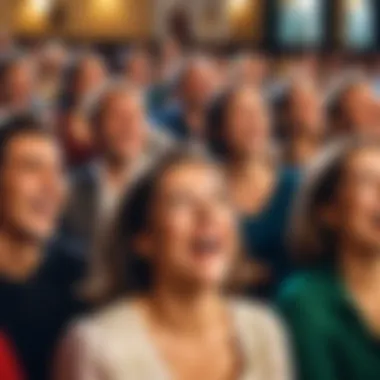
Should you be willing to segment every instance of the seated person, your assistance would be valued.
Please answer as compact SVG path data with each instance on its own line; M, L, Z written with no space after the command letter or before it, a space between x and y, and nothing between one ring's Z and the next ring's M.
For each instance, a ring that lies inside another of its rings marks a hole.
M319 152L325 141L326 130L325 125L325 112L323 104L323 100L319 89L315 82L308 77L301 77L294 80L289 84L280 98L276 112L278 117L277 130L282 149L282 158L287 165L291 168L302 170Z
M227 182L232 199L239 213L243 239L243 247L247 261L243 268L252 267L251 289L255 294L265 297L273 295L278 285L291 269L286 243L287 223L298 180L297 174L281 166L276 159L268 109L266 103L258 91L243 85L239 85L222 95L213 105L210 110L208 120L208 140L210 149L221 161L227 176Z
M264 306L228 296L226 290L229 274L236 259L238 244L235 214L228 197L222 173L214 162L195 152L183 150L170 154L139 182L124 200L108 247L103 253L105 260L101 281L92 296L103 305L96 313L78 322L63 341L56 361L55 380L69 380L182 379L219 380L235 379L291 380L288 357L288 350L281 325L273 313Z
M26 118L20 118L0 127L0 328L13 344L26 378L32 380L41 380L48 379L50 361L56 339L68 319L83 308L74 295L73 286L80 277L83 269L81 262L56 239L48 244L54 232L64 204L66 188L63 164L60 150L55 139L48 130Z
M74 240L86 250L90 250L101 241L103 236L107 233L109 223L113 218L114 212L119 205L120 198L142 172L154 162L171 144L171 140L161 132L150 127L146 116L143 95L139 89L122 83L113 82L108 84L94 101L88 112L95 146L95 158L74 173L68 205L63 219L63 233Z
M347 140L327 149L314 164L308 178L297 199L300 203L292 225L294 250L309 268L291 278L284 284L279 296L279 305L288 323L294 343L299 380L376 380L380 378L380 301L380 236L379 232L380 198L380 146L378 142Z

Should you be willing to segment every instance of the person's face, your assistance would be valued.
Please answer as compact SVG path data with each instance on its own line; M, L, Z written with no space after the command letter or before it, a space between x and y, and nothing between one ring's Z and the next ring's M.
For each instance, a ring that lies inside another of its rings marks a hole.
M18 62L11 67L8 73L5 84L5 91L7 100L10 106L16 108L23 107L27 106L32 96L34 84L34 72L32 63L25 60L21 60L23 61Z
M54 47L49 47L41 53L40 64L40 70L43 77L53 78L55 80L59 80L58 76L62 74L65 62L67 58L66 56L66 52L64 48L60 46L52 46Z
M56 227L57 222L62 210L66 195L66 186L60 151L57 146L51 139L44 136L25 134L13 138L6 149L1 174L0 189L1 193L0 212L0 221L3 227L31 240L43 241L50 237Z
M334 210L334 216L335 228L338 229L341 239L352 241L367 249L380 250L380 151L377 146L376 148L363 148L351 155L348 160L343 176L342 182L337 195L337 204Z
M97 59L94 57L86 59L82 62L82 66L80 71L76 85L76 91L79 96L85 96L89 94L93 91L98 89L106 80L106 70L101 60Z
M324 112L322 99L315 85L311 83L302 82L294 86L291 90L289 102L289 118L291 128L293 133L297 134L308 133L306 134L318 135L322 134L324 130Z
M267 74L267 63L264 57L256 56L258 57L249 57L245 58L239 63L238 72L238 79L241 84L245 85L249 84L255 86L261 86Z
M349 90L343 98L343 111L345 115L345 119L352 131L361 134L367 134L377 122L374 118L374 111L376 107L376 102L374 94L371 88L368 84L364 82L356 85Z
M224 139L228 142L229 148L234 155L243 157L255 154L260 154L267 151L270 138L270 124L267 107L263 99L258 92L248 88L244 88L235 94L232 98L227 111L224 130L225 135Z
M100 124L98 140L103 151L112 159L122 162L136 158L142 152L146 140L147 128L142 101L139 95L135 94L129 94L119 93L111 95L106 102Z
M148 55L141 52L142 53L138 53L132 58L127 66L127 70L126 75L127 75L127 79L139 86L145 87L149 85L153 77L152 72L151 63Z
M148 237L150 258L154 263L157 271L156 276L159 281L168 281L194 289L205 288L217 288L225 281L235 256L237 242L235 218L231 205L227 196L225 183L220 173L213 167L197 162L190 162L181 164L168 170L160 181L153 203L153 208L150 221Z
M196 63L192 68L190 68L183 82L182 93L184 99L190 106L202 107L206 106L209 101L214 94L218 86L218 80L217 71L213 69L213 65L208 62Z

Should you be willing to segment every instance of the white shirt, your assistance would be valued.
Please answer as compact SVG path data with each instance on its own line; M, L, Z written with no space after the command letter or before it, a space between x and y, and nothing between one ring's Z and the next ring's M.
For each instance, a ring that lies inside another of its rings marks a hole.
M82 320L75 324L63 341L58 354L58 363L55 380L69 379L74 380L169 380L173 379L166 364L162 362L144 326L138 311L132 303L126 300L121 300L102 311ZM234 320L237 338L243 356L244 368L238 380L288 380L292 379L288 357L289 348L284 335L281 324L270 310L263 306L242 301L233 301L231 308Z

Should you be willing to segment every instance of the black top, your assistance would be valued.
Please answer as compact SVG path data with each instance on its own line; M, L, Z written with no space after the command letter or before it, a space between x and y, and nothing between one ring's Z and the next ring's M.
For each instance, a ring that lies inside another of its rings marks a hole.
M61 243L51 248L40 268L34 276L23 283L15 283L0 277L0 328L4 330L12 340L28 380L41 380L48 379L55 346L58 338L69 320L85 308L74 296L74 286L82 275L84 265L77 257L66 252Z

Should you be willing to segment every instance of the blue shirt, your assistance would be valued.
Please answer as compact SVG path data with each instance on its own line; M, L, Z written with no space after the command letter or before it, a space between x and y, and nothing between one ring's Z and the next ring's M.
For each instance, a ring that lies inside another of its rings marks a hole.
M163 129L168 131L172 136L179 140L183 140L187 139L190 135L190 129L186 121L184 112L182 107L178 104L175 104L168 106L156 114L152 115L152 119L157 126Z

